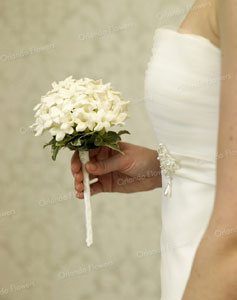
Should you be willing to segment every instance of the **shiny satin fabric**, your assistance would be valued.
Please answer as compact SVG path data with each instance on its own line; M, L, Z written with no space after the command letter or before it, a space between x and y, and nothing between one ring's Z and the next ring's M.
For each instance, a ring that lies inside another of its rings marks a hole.
M228 76L221 79L221 51L208 40L202 37L191 34L183 34L168 28L158 28L155 33L151 59L148 63L145 80L145 105L156 135L158 143L165 144L170 153L179 163L181 167L173 173L172 184L172 193L171 197L162 196L162 212L161 253L161 300L181 300L190 272L196 250L209 222L215 198L217 147L219 112L219 104L221 80L228 80ZM167 181L166 176L162 175L162 190L166 187Z

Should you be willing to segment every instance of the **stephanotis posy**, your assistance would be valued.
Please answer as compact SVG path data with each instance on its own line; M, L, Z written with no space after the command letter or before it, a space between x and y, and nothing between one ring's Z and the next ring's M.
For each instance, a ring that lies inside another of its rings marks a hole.
M73 145L72 141L77 142L76 146L79 146L79 140L75 137L80 133L84 133L91 134L95 132L99 132L104 134L114 125L123 125L128 116L127 109L127 105L130 101L124 101L121 97L120 92L113 91L110 83L103 84L101 80L94 80L87 78L76 80L71 76L58 83L54 82L52 84L53 89L44 96L41 97L41 102L34 107L36 121L31 127L35 132L35 136L39 136L45 131L49 131L55 140L55 145L62 146L69 144ZM70 141L70 135L74 139ZM65 139L65 143L61 142ZM51 145L54 144L52 140Z
M92 244L91 213L90 208L90 187L89 176L85 168L85 164L89 161L89 150L97 148L101 146L106 146L121 152L118 143L121 139L121 135L129 132L125 130L120 131L117 133L113 131L109 130L112 126L119 125L121 126L125 124L125 120L129 117L127 110L129 101L126 101L121 98L121 93L113 90L110 83L103 84L101 80L93 80L88 78L84 78L77 80L71 76L57 83L53 81L52 85L53 89L46 93L46 95L41 97L41 102L34 107L35 115L35 123L30 126L34 131L36 136L40 136L46 131L50 132L52 138L49 143L45 144L44 147L51 145L52 159L55 160L59 150L64 147L74 150L78 150L82 164L84 189L84 197L86 208L87 246Z

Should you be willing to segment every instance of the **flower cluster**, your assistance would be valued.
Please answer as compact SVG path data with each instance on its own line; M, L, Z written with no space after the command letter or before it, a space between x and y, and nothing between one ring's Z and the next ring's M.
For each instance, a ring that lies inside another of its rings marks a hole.
M110 83L104 84L103 85L102 80L94 80L87 78L76 80L71 76L58 83L54 82L52 84L53 89L41 98L41 102L34 107L36 122L30 127L33 128L36 136L42 135L44 131L48 130L57 142L62 141L67 135L71 135L76 132L80 132L89 131L98 132L102 130L106 131L114 125L124 125L124 121L129 117L127 110L127 105L129 101L122 100L120 92L113 91Z

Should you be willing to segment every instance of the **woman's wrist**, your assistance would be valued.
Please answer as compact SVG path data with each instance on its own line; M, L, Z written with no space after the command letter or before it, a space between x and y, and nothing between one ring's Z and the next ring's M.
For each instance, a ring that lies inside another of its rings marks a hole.
M152 188L150 189L161 188L162 186L162 182L161 173L160 162L158 159L158 154L157 150L151 150L151 159L149 164L149 168L147 170L147 177L150 178Z

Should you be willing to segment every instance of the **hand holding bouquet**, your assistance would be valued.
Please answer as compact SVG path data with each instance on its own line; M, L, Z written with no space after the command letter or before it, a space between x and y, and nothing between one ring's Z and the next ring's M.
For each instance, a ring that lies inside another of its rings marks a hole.
M79 154L82 164L84 187L84 196L86 217L87 243L88 246L92 245L93 239L91 220L90 187L89 176L84 165L89 161L89 150L97 148L101 146L106 146L123 153L120 149L118 143L121 139L121 135L129 132L125 130L117 132L108 130L115 125L124 125L125 120L129 117L127 110L128 101L124 101L121 97L120 92L113 91L110 83L103 84L101 80L94 80L87 78L76 80L71 76L58 83L54 82L52 84L53 89L41 98L41 102L34 107L35 115L35 123L30 127L34 129L35 136L39 136L46 131L50 132L52 139L43 147L51 146L52 159L55 160L60 149L66 147L70 149L79 151Z

